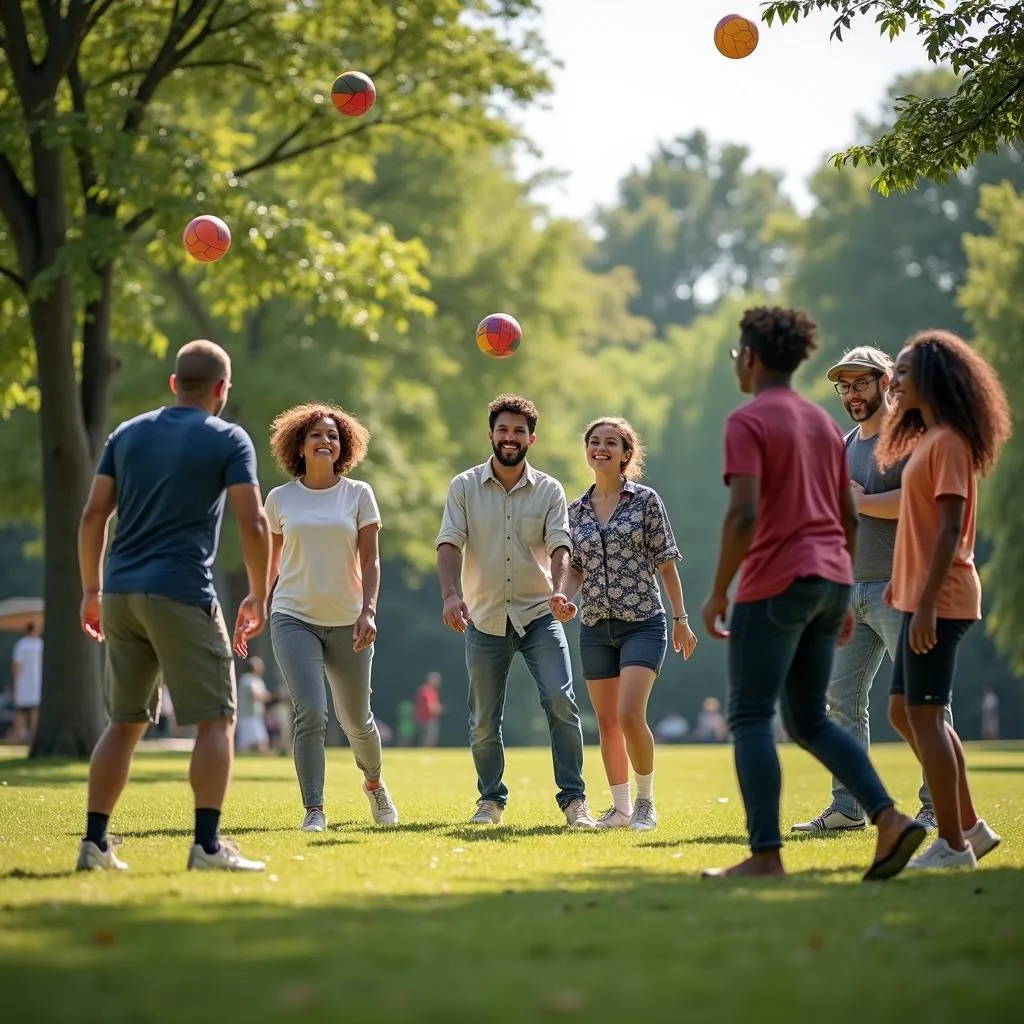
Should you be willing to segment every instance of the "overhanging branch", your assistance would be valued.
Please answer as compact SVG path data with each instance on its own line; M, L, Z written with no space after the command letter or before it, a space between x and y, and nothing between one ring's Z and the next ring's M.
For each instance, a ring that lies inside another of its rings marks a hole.
M27 295L27 287L23 278L15 272L5 267L0 266L0 276L6 277L16 285L23 294Z
M0 211L9 225L22 261L25 266L23 246L29 243L33 233L32 219L34 208L34 200L22 183L12 163L4 154L0 152Z

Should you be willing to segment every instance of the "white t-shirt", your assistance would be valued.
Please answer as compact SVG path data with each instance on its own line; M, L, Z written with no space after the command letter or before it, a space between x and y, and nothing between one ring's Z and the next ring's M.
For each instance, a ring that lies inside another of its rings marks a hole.
M279 579L272 600L272 608L315 625L336 626L355 624L363 605L362 576L357 547L358 532L361 528L382 521L371 486L367 483L342 477L333 487L320 490L310 489L297 479L271 490L266 498L265 507L271 531L284 537Z
M12 661L18 665L18 674L14 687L14 708L26 708L37 707L41 703L43 642L42 637L25 635L15 643Z

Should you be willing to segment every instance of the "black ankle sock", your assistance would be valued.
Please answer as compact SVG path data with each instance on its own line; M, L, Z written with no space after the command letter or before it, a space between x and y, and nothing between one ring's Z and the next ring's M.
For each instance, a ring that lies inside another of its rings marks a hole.
M88 812L85 839L93 843L104 852L108 850L107 835L107 827L109 820L109 815L93 812Z
M198 808L195 811L195 843L200 846L209 854L216 853L219 848L219 829L220 809Z

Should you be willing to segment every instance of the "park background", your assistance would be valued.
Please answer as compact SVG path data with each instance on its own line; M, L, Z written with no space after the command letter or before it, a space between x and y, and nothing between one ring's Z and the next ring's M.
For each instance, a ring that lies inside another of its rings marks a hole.
M727 355L743 308L761 300L806 307L821 326L821 347L797 383L847 426L823 370L850 346L870 343L894 353L909 333L942 326L978 340L1003 377L1019 423L1024 379L1024 165L1020 149L1003 146L945 184L923 180L910 193L879 194L868 167L829 167L829 154L875 137L893 121L893 97L941 95L956 88L950 71L931 67L913 33L889 42L867 21L840 43L828 40L828 14L761 31L760 46L746 61L726 61L711 44L720 3L588 0L473 5L438 0L410 5L328 4L343 32L306 49L303 67L328 89L338 54L376 74L378 106L358 124L342 123L326 99L307 124L293 115L310 81L295 81L296 52L256 33L166 78L136 130L148 143L128 156L124 98L101 90L67 127L68 195L74 193L75 126L99 125L93 160L111 179L85 210L77 197L64 267L78 310L108 302L107 374L87 375L82 394L89 444L73 454L40 444L38 369L25 298L11 274L0 276L0 597L47 595L47 696L37 753L86 752L101 718L97 650L77 634L73 523L99 440L118 420L163 402L174 349L192 336L212 337L234 356L235 386L226 412L257 441L265 490L283 481L267 452L267 424L285 406L314 397L339 402L374 432L368 460L352 474L375 487L384 520L374 704L387 723L431 669L444 676L442 745L466 743L462 640L442 627L432 548L450 476L487 458L486 403L501 390L526 392L542 411L532 464L561 478L571 499L587 485L579 431L592 415L626 415L649 447L647 481L663 494L679 541L688 611L695 616L710 584L725 493L720 474L721 421L740 401ZM1003 736L1024 737L1024 556L1019 545L1023 440L1017 437L984 491L981 543L988 621L964 642L954 709L963 736L978 736L982 689L998 693ZM671 657L651 699L651 721L677 710L693 724L705 696L725 697L724 648L704 635L688 664ZM218 265L191 264L179 246L180 226L198 212L218 213L234 228L234 248ZM510 690L504 737L511 744L543 743L546 733L531 681L517 665ZM520 319L526 340L514 359L493 362L477 351L472 334L481 316L500 309ZM165 13L157 5L125 22L116 6L98 28L112 48L163 30ZM221 601L232 609L245 591L235 527L227 515L218 566ZM0 123L3 151L15 165L25 157L15 105L4 102ZM112 193L121 205L107 222L144 210L128 236L103 233ZM885 739L885 663L872 708L874 736ZM0 220L0 266L16 266L12 230ZM0 636L0 692L8 688L12 634ZM260 158L296 130L291 160ZM89 49L90 81L101 80L102 45ZM265 636L256 646L276 678ZM505 20L484 14L484 6L519 16Z

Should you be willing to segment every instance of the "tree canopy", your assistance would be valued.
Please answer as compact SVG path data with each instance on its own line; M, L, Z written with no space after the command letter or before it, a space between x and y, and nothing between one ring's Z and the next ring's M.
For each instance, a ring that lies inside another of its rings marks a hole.
M877 171L871 184L885 195L892 190L907 191L923 178L942 183L974 163L982 153L996 153L1002 145L1017 145L1024 134L1024 3L994 3L990 0L961 0L952 4L935 0L774 0L763 5L762 19L770 25L777 18L783 25L818 10L831 10L835 16L830 36L840 41L856 20L872 17L881 34L892 39L909 31L918 34L930 62L951 68L958 81L951 95L927 96L908 92L894 99L895 120L873 141L854 145L830 158L836 167L867 165Z

